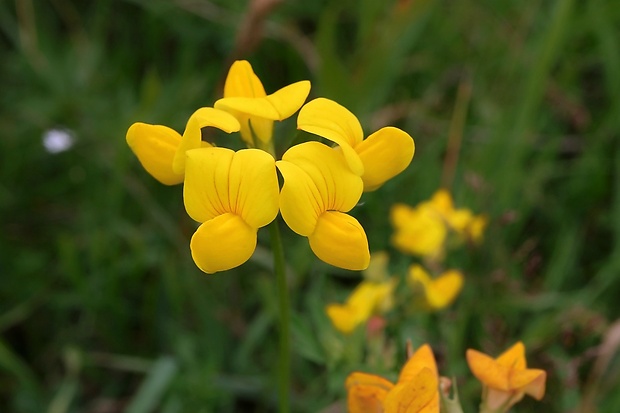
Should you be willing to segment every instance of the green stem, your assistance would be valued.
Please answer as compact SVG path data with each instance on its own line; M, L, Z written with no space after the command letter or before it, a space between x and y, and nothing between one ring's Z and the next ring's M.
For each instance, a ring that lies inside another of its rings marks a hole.
M289 299L286 276L284 253L277 218L269 226L271 243L274 260L274 270L276 277L278 299L280 339L278 388L279 390L279 413L289 413L290 375L290 349L289 310Z

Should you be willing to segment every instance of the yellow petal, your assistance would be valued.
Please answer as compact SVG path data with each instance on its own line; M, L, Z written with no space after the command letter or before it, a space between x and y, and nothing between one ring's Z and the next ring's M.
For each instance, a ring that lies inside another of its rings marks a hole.
M204 222L231 211L229 199L229 170L235 152L227 148L211 147L191 150L187 152L187 161L184 186L184 203L188 215L197 222Z
M428 344L424 344L412 355L402 368L398 379L398 383L412 382L421 370L427 369L437 377L438 376L438 372L433 352L431 348Z
M127 131L126 139L127 143L147 172L160 182L166 185L174 185L183 182L183 174L178 174L174 172L172 166L175 153L181 141L181 136L174 130L165 126L159 125L153 125L142 123L134 123Z
M216 109L208 107L203 107L194 112L190 117L188 121L180 144L175 154L173 164L173 168L176 173L183 173L185 167L186 151L203 147L204 145L201 139L201 128L208 127L214 127L228 133L239 131L240 125L237 119L229 113Z
M224 90L224 97L262 97L266 96L264 88L260 80L255 74L249 62L245 60L234 61L229 70L225 83Z
M430 203L432 207L441 213L445 217L449 216L454 210L452 198L449 192L445 189L441 188L435 192L431 198Z
M357 372L353 372L347 378L345 384L347 391L347 407L349 413L378 413L383 411L383 402L387 394L394 386L391 382L381 377L375 375Z
M337 103L331 100L323 98L318 98L311 101L302 107L298 116L298 129L321 136L339 145L341 148L349 166L354 173L361 176L364 172L364 167L360 158L354 148L363 141L363 130L357 118L349 110Z
M356 219L344 213L336 211L328 211L319 216L314 232L309 237L309 242L311 248L318 258L329 264L342 268L352 270L362 270L368 267L370 256L366 235L362 227Z
M439 405L438 378L436 373L425 367L420 370L411 380L400 382L389 392L384 401L384 412L389 413L439 413Z
M293 163L284 161L275 162L284 179L284 184L281 191L280 198L280 211L284 220L291 229L298 234L303 236L307 236L314 232L319 215L323 212L324 206L318 189L308 174L301 168Z
M543 397L545 390L546 372L538 369L527 369L523 370L510 372L509 380L509 384L512 389L526 391L535 398L539 400Z
M442 253L444 244L447 234L447 228L441 216L428 203L420 205L415 209L402 204L398 204L392 207L390 218L395 231L392 237L392 242L394 246L403 252L418 255L433 257L440 255Z
M546 372L542 370L533 369L527 371L532 371L538 374L535 379L525 386L525 393L529 395L537 400L541 400L544 397L546 384Z
M400 129L392 127L385 127L372 134L356 146L355 150L359 155L364 167L364 172L362 176L364 183L364 191L371 191L375 190L388 180L405 170L410 163L414 155L415 147L414 142L410 135Z
M510 369L521 370L525 369L527 367L526 363L525 354L525 347L523 343L519 341L512 346L507 350L502 353L496 360L497 363Z
M463 276L458 270L450 270L445 272L428 285L425 292L428 305L434 309L441 309L446 307L454 301L462 289L463 283Z
M249 226L237 215L230 213L225 213L203 223L194 234L191 240L190 245L192 256L197 266L206 273L213 273L230 269L245 263L251 256L255 250L257 239L257 231Z
M314 231L318 217L325 211L332 210L347 212L355 206L362 194L363 184L360 177L352 173L345 165L342 154L318 142L306 142L289 149L277 163L278 168L284 177L284 185L281 192L280 201L280 208L283 218L292 230L301 235L308 236Z
M396 284L394 279L390 279L383 282L362 281L354 290L347 301L347 305L356 311L365 322L373 313L390 311L391 295Z
M245 149L236 151L232 159L228 173L229 185L229 199L231 211L242 217L247 224L254 228L261 228L274 220L277 215L279 207L279 187L274 158L266 152L258 149Z
M266 152L255 149L247 149L236 152L223 148L203 148L186 152L188 157L184 195L186 210L191 217L201 223L223 213L231 212L239 216L251 227L257 229L270 223L277 216L279 190L274 159Z
M257 97L243 96L231 97L227 97L217 100L214 106L227 111L231 110L240 112L255 117L281 121L293 115L302 106L308 95L311 87L309 81L300 81L284 87L273 93L267 96Z
M487 355L472 349L468 349L466 353L467 362L474 376L485 385L489 387L504 391L510 391L509 378L509 369Z
M332 323L337 330L345 334L349 334L364 320L359 318L359 313L353 308L347 305L333 304L329 304L326 308L326 312Z

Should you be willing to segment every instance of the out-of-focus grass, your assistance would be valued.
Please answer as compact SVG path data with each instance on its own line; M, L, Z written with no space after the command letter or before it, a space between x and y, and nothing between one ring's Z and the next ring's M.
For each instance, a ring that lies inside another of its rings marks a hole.
M124 143L125 130L134 121L167 124L180 131L192 110L213 103L232 58L248 58L269 91L305 77L313 81L313 94L341 101L360 117L367 134L388 123L404 128L416 138L416 156L410 168L376 193L366 194L355 213L367 230L372 250L389 249L394 260L393 270L403 272L407 260L389 247L389 207L394 202L418 203L442 184L450 186L458 204L489 215L490 223L483 246L449 256L448 264L465 270L466 289L452 309L442 313L389 320L390 349L383 360L369 359L362 332L346 339L332 330L322 310L327 302L344 297L357 276L315 262L304 240L286 231L294 318L294 410L316 412L343 398L343 379L354 368L393 376L404 355L404 340L429 341L436 351L443 375L458 377L466 410L474 412L479 390L463 360L469 346L496 354L518 339L526 341L530 365L549 371L548 393L542 403L524 402L519 411L567 412L617 412L620 406L617 348L609 344L612 322L620 317L620 117L620 4L609 0L528 2L360 1L284 2L270 14L264 28L265 39L251 49L235 41L247 9L246 2L16 0L0 3L0 132L0 277L0 404L2 410L22 412L274 411L276 304L268 250L260 249L253 261L229 273L205 276L192 265L187 246L194 225L183 210L181 188L161 187L143 171ZM52 155L41 144L42 132L55 127L71 128L77 140L71 151ZM453 181L443 174L450 133L463 137ZM468 109L463 123L453 120L460 104ZM458 89L472 92L458 103ZM606 367L594 368L598 360L608 360Z

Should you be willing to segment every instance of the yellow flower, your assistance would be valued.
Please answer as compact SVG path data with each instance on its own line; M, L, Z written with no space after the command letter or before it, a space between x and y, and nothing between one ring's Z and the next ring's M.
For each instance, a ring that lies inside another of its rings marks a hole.
M522 342L518 342L495 359L475 350L468 349L466 355L468 364L475 377L483 383L483 404L489 412L506 412L527 394L539 401L545 394L546 371L538 369L528 369L525 357L525 348Z
M449 192L444 189L439 189L429 201L422 202L414 208L404 204L395 204L391 210L390 218L395 231L392 240L394 246L404 252L433 259L437 259L442 256L449 231L453 231L460 237L464 237L476 242L481 241L486 223L486 218L481 216L474 216L470 210L464 209L455 209Z
M366 235L363 228L356 219L347 214L357 203L361 196L363 185L361 178L350 171L345 164L342 154L318 142L308 142L295 146L286 151L281 160L276 163L284 178L284 184L280 196L280 209L283 219L292 230L298 234L307 237L311 248L317 257L329 264L342 268L353 270L362 270L368 266L370 257Z
M365 139L360 122L349 110L334 101L324 98L317 98L304 105L300 111L298 118L298 128L305 131L321 136L339 145L351 170L362 178L364 183L364 191L374 191L384 183L404 170L410 163L414 155L415 147L413 139L406 132L394 127L385 127L372 134Z
M487 222L486 218L482 216L474 216L471 210L465 209L458 209L454 208L452 198L449 192L444 189L439 189L433 196L430 201L431 206L438 211L442 218L452 230L453 230L459 235L467 238L474 242L480 242Z
M392 244L401 251L407 253L432 258L439 258L443 253L448 230L444 222L441 217L428 202L419 205L418 207L414 208L404 204L396 204L392 206L390 213L390 220L395 231L392 237Z
M236 152L223 148L210 147L188 151L184 188L184 201L186 210L192 219L202 223L192 237L190 245L192 256L197 266L206 273L222 271L241 265L250 258L256 248L258 228L265 226L275 219L278 212L278 195L279 189L274 158L266 152L255 149L247 149Z
M231 113L238 119L241 125L240 133L245 142L251 147L270 148L273 131L273 121L281 121L293 115L303 104L309 93L311 86L309 81L300 81L282 88L271 95L267 95L261 82L254 72L249 62L242 60L233 63L226 79L224 89L224 97L215 102L215 107Z
M415 264L409 268L408 280L413 286L422 286L423 296L423 302L425 307L431 310L440 310L450 305L456 298L462 289L463 281L463 275L458 270L449 270L441 274L438 278L432 279L422 266Z
M367 321L372 315L376 313L389 311L392 305L392 294L397 281L394 279L382 282L362 281L355 289L350 296L345 304L329 304L326 308L327 314L335 328L341 332L346 334L350 334L359 325Z
M345 384L347 391L347 404L349 413L439 413L439 381L437 368L432 349L426 344L418 349L405 364L401 371L396 384L376 375L358 372L354 372L348 376Z
M185 151L211 145L201 141L201 128L209 126L218 128L228 133L238 131L240 127L239 123L234 117L227 113L213 108L204 107L197 110L189 117L183 136L179 135L176 131L166 126L147 124L138 122L131 125L127 132L126 141L147 172L164 185L174 185L183 182L184 174Z

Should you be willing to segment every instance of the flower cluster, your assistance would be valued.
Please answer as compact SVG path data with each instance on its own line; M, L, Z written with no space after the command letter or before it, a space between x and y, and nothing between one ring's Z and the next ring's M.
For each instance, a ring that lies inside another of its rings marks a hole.
M481 240L487 221L484 216L477 216L467 209L455 209L450 193L444 189L439 189L430 200L421 203L415 207L411 207L405 204L395 204L391 211L391 221L395 231L392 240L393 245L404 253L419 256L433 260L440 260L444 255L447 242L451 233L456 236L457 241L468 240L478 244Z
M462 412L456 392L451 399L449 396L450 380L444 377L439 377L436 361L431 348L428 344L424 344L410 356L401 371L395 384L377 375L359 372L352 372L346 380L345 385L347 392L347 405L349 413L362 413L366 412L393 413L401 412L416 413ZM483 385L480 413L505 413L527 394L540 401L545 393L546 372L538 369L528 369L526 365L524 343L518 342L496 359L472 349L467 350L467 362L473 374Z
M296 82L267 95L261 82L247 61L237 61L231 67L225 83L224 96L211 107L200 108L190 116L182 135L167 126L135 123L127 131L127 142L147 172L166 186L184 183L183 194L186 211L200 225L192 237L190 247L194 261L201 270L210 273L231 269L247 261L256 249L258 229L271 223L279 213L290 228L296 233L307 238L314 254L325 262L345 269L360 270L368 266L370 258L366 234L360 223L349 213L358 203L364 191L373 191L406 168L412 160L415 148L413 139L405 132L393 127L385 127L365 138L360 122L350 111L332 100L319 98L304 104L312 88L309 81ZM337 147L314 141L298 144L285 151L281 159L276 161L273 137L274 121L283 121L298 112L297 128L326 139ZM202 140L202 128L216 128L227 133L238 132L248 148L237 151L214 146ZM279 187L277 169L284 179L283 188Z

